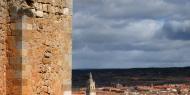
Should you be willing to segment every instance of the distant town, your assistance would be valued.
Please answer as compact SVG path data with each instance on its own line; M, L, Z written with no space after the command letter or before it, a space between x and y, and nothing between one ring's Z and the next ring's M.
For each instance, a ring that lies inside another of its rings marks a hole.
M122 83L122 82L120 79L121 83L119 81L114 83L110 83L110 85L106 84L105 85L101 84L102 85L98 84L98 86L94 77L99 72L101 71L97 71L97 73L95 72L93 73L89 72L88 77L89 78L84 81L86 81L84 86L78 87L80 86L74 86L73 89L73 94L71 95L190 95L190 85L188 79L189 78L184 78L185 76L184 74L179 75L185 80L184 81L186 82L180 81L182 82L177 82L176 80L171 80L171 84L170 82L160 83L156 83L156 81L147 82L146 85L138 85L138 83L135 85L125 85L125 83ZM162 70L158 70L162 72L163 74ZM176 77L180 76L178 75L176 75ZM179 68L182 69L184 70L184 68ZM171 69L170 67L169 71ZM114 72L111 73L114 74ZM110 73L109 70L108 72ZM109 77L108 80L109 82ZM178 72L180 72L179 70ZM98 76L100 76L99 74ZM183 77L181 76L183 75ZM115 77L117 77L116 75ZM118 77L120 77L119 75ZM170 75L169 77L171 77ZM176 81L176 83L174 82ZM146 70L145 71L146 73ZM159 76L158 77L159 79Z

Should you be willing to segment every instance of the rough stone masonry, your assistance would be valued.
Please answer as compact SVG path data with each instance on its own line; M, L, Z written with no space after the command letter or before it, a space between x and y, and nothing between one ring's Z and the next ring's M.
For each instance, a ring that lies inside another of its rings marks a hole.
M0 95L71 95L71 70L72 40L71 36L72 26L72 0L0 0Z

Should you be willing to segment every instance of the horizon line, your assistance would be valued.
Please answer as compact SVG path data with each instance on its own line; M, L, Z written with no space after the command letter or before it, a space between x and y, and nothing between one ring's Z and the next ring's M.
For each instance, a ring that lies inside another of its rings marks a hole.
M143 69L156 68L154 69L161 68L190 68L190 66L177 66L179 67L175 66L177 67L141 67L127 68L74 68L71 70L96 70L109 69Z

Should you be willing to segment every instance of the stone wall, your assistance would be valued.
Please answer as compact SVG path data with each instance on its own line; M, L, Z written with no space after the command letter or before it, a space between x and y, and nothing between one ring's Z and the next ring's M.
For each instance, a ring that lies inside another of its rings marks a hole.
M71 95L71 66L72 42L71 38L72 20L72 2L69 0L1 0L1 9L0 20L2 20L0 23L0 55L0 74L4 76L0 77L0 94L3 95Z
M6 2L5 0L1 0L0 3L0 76L1 74L0 79L0 93L1 95L5 95L6 91L6 66L5 66L7 62L6 53L6 43L7 31L9 31L8 28L8 23L7 21L8 17L8 13L7 9Z

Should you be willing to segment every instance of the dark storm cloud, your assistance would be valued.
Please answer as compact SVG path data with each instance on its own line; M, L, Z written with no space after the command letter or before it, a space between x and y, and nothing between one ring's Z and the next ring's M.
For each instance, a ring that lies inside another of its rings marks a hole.
M190 54L190 13L189 8L190 4L189 0L174 0L74 0L74 14L73 19L74 23L73 32L73 64L74 68L120 68L143 67L157 67L180 66L188 66L190 62L189 58Z
M182 19L189 18L190 13L189 8L190 2L187 0L145 0L75 0L74 4L75 12L75 13L80 11L80 13L92 14L98 16L102 17L103 19L107 19L109 18L113 20L122 19L134 18L136 19L141 18L145 19L146 18L162 18L166 19L177 18ZM81 11L82 9L82 13Z
M163 28L164 30L165 35L170 39L175 40L190 40L190 20L185 20L187 21L172 21L165 24Z

